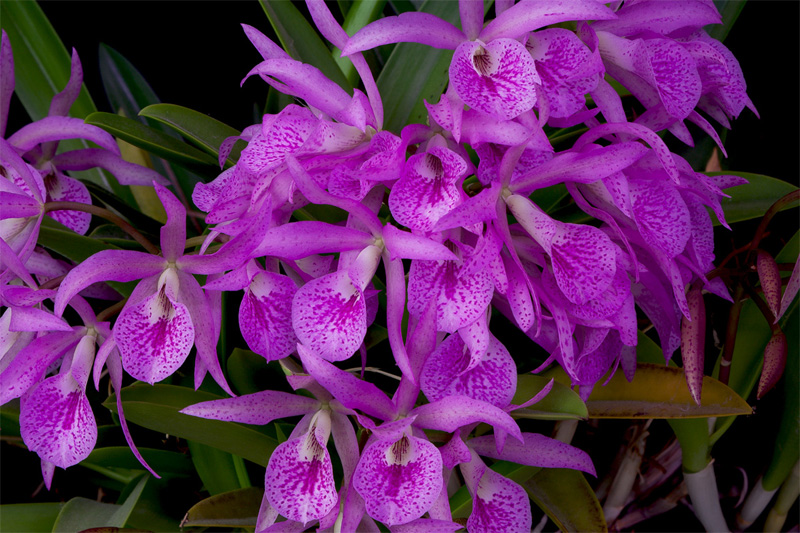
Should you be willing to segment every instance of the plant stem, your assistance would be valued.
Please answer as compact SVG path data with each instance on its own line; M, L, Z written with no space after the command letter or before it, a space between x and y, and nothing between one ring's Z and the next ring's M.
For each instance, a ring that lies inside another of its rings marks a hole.
M98 206L78 202L60 201L58 202L48 202L44 204L44 209L45 213L62 210L86 212L105 219L115 224L128 234L146 250L152 254L157 255L161 254L159 248L154 245L132 226L120 217L109 210Z
M740 283L736 288L733 298L734 302L730 310L726 333L726 337L722 355L719 372L719 381L724 384L728 384L730 377L730 368L734 351L740 315L744 301L743 298L744 290Z
M759 478L749 494L736 518L737 527L743 530L750 526L761 514L777 491L779 489L768 490L763 487L763 478Z
M729 529L722 513L712 461L701 471L692 473L684 471L684 479L687 485L689 497L694 508L694 512L706 531L713 532L728 532Z

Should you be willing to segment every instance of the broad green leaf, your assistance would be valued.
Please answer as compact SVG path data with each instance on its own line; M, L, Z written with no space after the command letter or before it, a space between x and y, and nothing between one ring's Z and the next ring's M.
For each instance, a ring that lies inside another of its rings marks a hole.
M190 476L194 474L194 469L191 458L184 454L169 451L147 448L138 448L146 462L161 476ZM143 470L144 468L135 457L128 446L114 446L112 447L95 448L87 458L82 461L81 465L91 464L107 468L122 468L136 470Z
M185 517L182 526L235 528L240 527L255 527L256 521L264 492L262 488L249 487L212 496L201 501L190 508Z
M53 526L61 510L65 504L56 502L57 503L44 503L12 504L0 505L0 521L3 531L7 531L31 533L48 533L53 530Z
M582 472L576 470L543 468L528 480L522 483L529 496L548 516L558 527L561 531L570 532L603 532L608 530L602 510L593 490L586 480Z
M265 434L256 426L200 418L178 413L183 408L199 402L220 399L220 396L179 386L160 384L152 386L144 384L135 384L122 390L123 406L127 420L153 430L205 444L249 460L262 466L266 466L270 455L278 443L275 439ZM103 404L116 414L116 399L112 396Z
M238 136L241 132L207 115L188 108L172 104L154 104L146 107L139 112L140 116L151 118L168 126L212 156L218 158L220 145L227 137ZM238 150L234 149L227 161L226 166L232 166L238 159L242 146Z
M708 376L703 379L702 406L697 406L691 398L682 369L647 363L638 363L633 381L629 383L621 372L617 372L605 386L599 384L595 386L586 403L590 418L703 418L739 414L752 414L752 408L729 387ZM558 366L542 374L546 377L552 377L565 384L569 384L569 376Z
M746 3L746 0L714 0L714 3L722 17L722 24L716 24L710 25L705 28L709 35L718 41L723 42L732 28Z
M552 390L543 399L527 408L515 410L511 413L514 418L528 418L550 420L573 419L585 419L589 417L586 405L575 392L571 390L568 386L554 381ZM518 375L517 388L512 404L520 405L534 396L550 382L550 378L529 374Z
M0 18L3 28L7 33L13 50L15 74L15 92L33 121L47 116L52 98L65 87L70 77L71 61L70 55L44 13L36 2L0 1ZM90 180L112 190L127 202L132 203L133 198L129 190L100 169L90 169L82 172L70 172L75 177ZM84 84L77 99L70 109L69 116L82 119L97 110ZM59 142L59 152L90 147L88 142L79 138Z
M236 461L242 461L242 459L231 454L209 446L189 440L188 444L192 461L205 489L212 495L216 495L243 488L237 475Z
M377 84L383 99L385 117L384 122L384 129L397 133L408 123L426 123L427 111L424 106L424 99L433 104L438 101L448 82L448 73L453 51L436 49L417 43L400 43L394 49L377 80ZM460 19L457 2L447 2L428 0L422 6L420 11L430 13L458 26Z
M261 5L278 37L283 48L294 59L312 65L317 68L328 78L352 94L352 88L339 67L333 59L330 51L317 32L292 2L282 1L278 2L259 0Z
M723 171L706 173L710 176L721 175L733 175L742 177L748 180L748 184L737 186L724 190L732 198L722 198L721 203L727 222L730 223L762 217L767 210L773 203L787 194L798 189L794 185L778 179L762 175L742 172ZM715 217L712 217L715 225L719 224Z
M800 326L796 309L788 319L783 329L787 339L788 347L787 360L783 378L784 388L784 403L772 458L762 480L763 487L767 490L777 489L787 477L800 455Z
M530 199L541 209L545 212L548 213L557 208L563 199L569 195L564 184L556 184L556 185L536 190L530 195Z
M382 12L387 0L362 0L348 7L342 27L348 35L352 36L359 30L371 22L377 19ZM344 74L348 82L352 86L357 86L358 82L358 73L350 60L346 58L341 57L341 52L339 48L334 48L332 52L332 56L334 60Z
M129 222L140 232L146 236L155 238L159 236L161 227L164 223L141 212L137 209L126 204L121 199L97 184L86 181L81 182L86 186L93 199L97 200L96 204L101 204L121 215ZM151 186L149 189L154 190Z
M211 156L189 145L147 126L136 120L104 112L99 112L89 115L84 122L97 126L129 143L148 151L170 161L195 167L204 165L214 167L218 167L218 162Z
M11 436L20 437L20 425L19 421L20 411L20 399L15 399L1 406L0 407L0 435L7 437Z
M136 504L150 475L143 475L121 505L102 503L79 497L71 499L63 506L53 527L52 532L58 532L71 533L92 528L107 527L115 527L120 528L124 527L133 508Z
M117 247L99 240L77 234L49 217L44 217L41 225L37 243L42 246L67 258L77 263L81 262L92 255L102 250L111 249L118 249ZM137 282L124 283L109 281L108 284L123 296L129 296Z

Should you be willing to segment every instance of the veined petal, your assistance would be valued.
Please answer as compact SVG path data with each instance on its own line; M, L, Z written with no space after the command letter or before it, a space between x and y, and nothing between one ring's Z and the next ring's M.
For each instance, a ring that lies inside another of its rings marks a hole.
M331 459L326 447L330 423L329 415L323 411L317 421L325 415L327 418L328 432L313 422L308 432L298 438L289 440L281 444L272 452L265 474L265 495L278 512L289 519L306 524L310 521L321 518L326 515L334 508L338 501L334 480Z
M551 255L553 272L559 287L566 298L576 304L580 305L601 295L609 286L614 278L616 270L616 248L607 235L598 229L591 226L568 224L559 224L552 241Z
M120 156L119 149L112 136L100 128L86 123L81 119L69 117L49 116L24 126L8 138L8 142L24 153L32 149L37 145L45 142L79 138L94 142L99 146Z
M44 178L45 185L47 189L47 201L71 201L91 205L91 196L86 186L77 180L57 172ZM91 214L86 212L67 210L51 211L47 215L83 236L88 230L91 220Z
M519 428L514 420L504 411L486 402L465 396L446 396L440 400L417 407L409 413L418 416L414 424L418 427L439 430L451 433L464 426L478 422L484 422L504 430L521 441L522 437Z
M497 450L494 436L485 436L474 438L468 441L467 445L480 455L500 460L504 460L526 465L549 468L568 468L580 470L595 475L595 470L591 459L587 453L573 446L537 433L531 433L523 432L524 443L513 441L507 441L500 453Z
M392 260L397 258L408 259L449 260L456 260L457 258L446 246L427 238L400 230L389 224L384 227L383 234L383 238Z
M334 366L316 355L302 344L298 344L297 349L304 366L310 375L334 396L341 404L350 409L358 409L369 415L384 420L393 420L397 413L394 404L380 389L370 382L363 381L345 371Z
M168 185L168 180L152 169L126 161L119 156L107 150L95 148L88 148L69 151L58 154L51 160L52 164L61 171L72 170L84 170L98 167L107 170L113 174L121 185L131 185L152 186L153 180L162 185Z
M404 524L421 517L433 504L440 492L443 484L442 471L442 458L435 446L428 441L404 434L400 439L378 441L362 452L362 456L353 476L353 486L363 499L369 516L389 526Z
M319 400L300 395L270 390L231 398L203 402L191 405L179 411L184 414L215 420L232 421L256 425L265 425L275 419L312 413L318 410L321 406Z
M361 249L374 243L374 239L371 235L357 230L317 221L300 221L286 224L270 229L264 236L260 245L251 255L256 256L270 255L288 259L301 259L310 255Z
M242 299L239 311L239 323L242 334L251 350L271 361L281 359L294 351L297 343L297 338L292 327L291 313L292 300L298 288L289 277L269 272L260 272L252 280Z
M494 40L484 45L472 41L464 42L456 49L449 69L450 79L463 102L473 108L493 116L507 120L511 119L532 108L536 101L535 83L540 82L533 59L521 43L512 39L503 38Z
M165 258L146 253L124 250L103 250L88 258L69 272L62 282L55 300L54 312L60 316L71 298L90 285L99 281L116 281L125 282L143 278L158 274L166 268Z
M671 183L654 180L630 179L629 186L634 218L645 241L671 258L675 257L683 251L691 235L690 213L680 194Z
M520 2L504 11L481 31L479 38L486 41L501 37L517 38L528 32L535 30L544 26L568 21L583 20L602 20L615 19L616 15L607 7L597 2L592 1L558 0L550 0L546 2L538 2L534 1Z
M496 338L490 336L489 347L482 359L473 369L464 372L469 359L465 344L459 335L451 335L429 356L425 364L420 381L421 389L428 399L433 402L450 395L462 395L489 403L503 409L509 404L516 390L516 366L508 351Z
M125 308L118 318L113 330L125 370L133 377L151 384L162 380L170 375L182 365L194 344L195 331L187 306L177 302L166 282L158 291L137 304Z
M352 36L342 50L342 55L345 56L386 44L402 42L415 42L442 49L454 49L462 42L466 40L466 36L453 25L433 15L421 12L407 12L395 17L385 17L369 24Z
M87 457L94 447L97 439L97 426L88 400L79 383L67 372L46 379L32 389L22 405L20 416L20 430L24 441L30 450L38 453L41 458L62 468L66 468L78 463Z
M524 489L519 485L486 467L473 450L471 461L459 465L473 499L473 510L467 521L467 528L470 532L483 533L489 533L497 531L525 533L530 532L532 520L529 499Z
M292 322L297 336L300 341L322 357L331 361L340 361L350 358L362 343L367 330L365 298L362 292L354 285L346 271L339 271L311 281L299 289L295 295L292 304Z

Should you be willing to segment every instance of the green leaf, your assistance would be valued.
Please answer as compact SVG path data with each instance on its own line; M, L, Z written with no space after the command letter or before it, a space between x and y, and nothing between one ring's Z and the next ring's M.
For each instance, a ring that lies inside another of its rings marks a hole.
M44 217L41 225L37 243L42 246L59 254L77 263L81 262L97 252L108 249L118 249L117 247L92 238L80 235L62 225L49 217ZM131 294L137 282L123 283L111 281L106 282L119 293L126 297Z
M638 363L633 381L629 383L621 372L617 372L606 385L595 386L586 403L590 418L702 418L740 414L752 414L752 408L730 388L717 380L707 376L703 378L702 404L698 407L691 398L682 369L660 365L645 363ZM542 374L546 377L552 377L565 384L569 384L569 377L559 366Z
M127 204L118 197L97 184L86 181L81 182L86 186L93 199L96 199L98 204L102 204L121 215L139 231L149 238L159 236L163 223L142 213L137 209Z
M570 469L558 469L544 468L528 480L522 483L530 498L542 509L561 531L573 532L581 531L602 532L607 531L607 525L600 504L582 472Z
M571 390L568 386L554 381L552 390L540 401L527 408L515 410L511 413L514 418L526 418L550 420L575 419L585 419L589 417L586 405L575 392ZM550 382L550 378L529 374L518 375L517 388L512 404L520 405L534 396Z
M746 0L714 0L714 3L722 17L722 24L715 24L704 27L709 35L709 36L721 42L723 42L732 28L742 10L746 3Z
M52 98L65 87L70 77L71 63L70 55L42 10L36 2L10 2L0 2L0 18L4 29L7 33L13 50L15 74L15 92L33 121L47 117ZM128 188L121 185L106 173L97 168L84 171L70 173L75 177L86 179L102 185L133 205L133 198ZM78 97L70 109L69 116L82 119L97 110L84 84ZM59 141L59 152L90 147L88 141L77 139Z
M221 398L220 396L179 386L160 384L152 386L144 384L136 384L122 390L123 407L127 420L152 430L199 442L244 458L262 466L266 466L270 455L278 444L276 440L263 432L256 426L199 418L179 413L180 410L192 404ZM116 401L113 395L103 404L116 414Z
M552 186L536 190L530 195L530 199L542 210L548 214L558 207L562 200L569 195L564 184L557 184Z
M231 454L209 446L189 440L188 444L194 466L205 488L211 495L215 495L243 488L237 476L237 469L234 462L243 460Z
M140 116L151 118L170 127L211 155L218 159L220 145L226 138L241 135L239 131L207 115L188 108L172 104L154 104L146 107L139 112ZM227 160L226 166L232 166L238 159L242 146L239 146L238 150L232 151L230 156Z
M238 528L239 527L255 527L264 489L249 487L220 494L204 499L190 508L181 526Z
M98 527L124 527L150 475L143 475L129 494L122 505L102 503L79 497L71 499L63 506L53 527L52 531L70 533Z
M30 503L28 504L8 504L0 506L0 516L3 516L1 522L3 531L9 531L29 533L48 533L52 531L54 523L65 503Z
M190 457L180 453L162 450L146 448L137 448L145 460L160 476L177 476L188 477L193 475L195 470ZM95 448L87 458L83 460L80 464L84 466L88 464L108 468L122 468L136 470L143 470L144 468L134 455L128 446L114 446L110 447Z
M400 43L394 49L377 80L377 84L384 104L384 129L398 133L408 123L426 123L427 115L423 100L434 103L438 101L448 82L448 73L453 51L436 49L417 43ZM420 11L432 14L449 22L457 25L460 20L458 2L447 2L428 0L422 6Z
M170 161L192 167L205 166L218 167L218 162L211 156L189 145L147 126L136 120L104 112L97 112L88 116L84 122L97 126L114 135L132 144Z
M277 2L259 0L261 5L278 37L283 48L294 59L315 66L328 78L352 94L352 88L339 67L333 59L329 50L316 31L297 8L290 2L283 1Z
M748 180L748 184L733 187L725 190L732 198L722 198L721 203L727 222L730 223L762 217L767 210L773 203L787 194L798 189L794 185L778 179L758 174L739 172L724 171L706 173L710 176L721 175L731 175L743 177ZM719 222L713 217L715 226Z

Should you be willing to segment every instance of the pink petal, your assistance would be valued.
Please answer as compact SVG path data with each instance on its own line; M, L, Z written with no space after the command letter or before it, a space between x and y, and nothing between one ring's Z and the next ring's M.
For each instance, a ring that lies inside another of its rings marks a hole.
M529 32L545 26L562 22L581 20L600 20L615 19L616 15L605 6L598 2L577 2L566 0L550 0L546 2L521 2L503 11L481 31L479 38L486 41L501 37L517 38Z
M423 428L444 431L451 433L462 427L479 422L484 422L507 432L516 438L522 440L521 433L515 421L504 411L486 402L465 396L447 396L439 400L417 407L410 413L417 416L415 426Z
M421 390L431 402L452 395L464 395L503 408L509 404L516 390L516 366L508 351L496 338L491 337L488 350L481 361L472 369L464 372L469 359L465 344L459 335L451 335L430 355L425 364L420 381Z
M301 415L316 412L321 406L320 401L304 396L278 391L263 391L232 398L228 398L203 402L191 405L181 410L183 414L209 419L238 422L256 425L265 425L275 419Z
M571 224L563 224L558 226L552 242L551 256L553 272L559 287L568 300L579 305L598 297L608 288L614 278L616 270L616 248L606 234L594 227Z
M631 179L629 183L634 218L644 239L652 246L658 249L671 258L681 253L685 247L691 233L689 210L676 188L669 183L655 180L647 180Z
M47 189L47 201L69 201L92 205L91 196L85 186L79 181L59 173L55 173L44 178ZM75 211L50 211L48 215L65 226L82 235L88 231L91 219L91 213Z
M289 440L281 444L272 452L265 474L265 495L272 506L289 519L306 524L327 515L339 502L335 487L331 459L326 447L327 439L322 428L312 425L308 432L299 438Z
M465 35L453 25L433 15L421 12L408 12L395 17L386 17L369 24L352 36L342 50L342 55L345 56L386 44L401 42L415 42L442 49L453 49L466 39Z
M353 477L353 486L363 499L369 516L389 526L404 524L421 517L433 504L442 488L442 461L441 456L435 446L426 440L404 435L398 441L386 440L376 442L362 452L362 456Z
M298 288L289 277L269 272L261 272L254 277L243 297L239 312L239 321L241 332L250 349L264 357L269 361L281 359L295 350L297 339L294 332L291 319L292 300Z
M460 465L470 492L473 498L473 510L467 521L467 528L470 532L483 533L488 533L497 531L527 533L531 531L532 518L529 499L524 489L519 485L486 467L473 450L471 461Z
M533 59L521 43L512 39L494 39L483 47L480 43L470 41L462 43L455 51L449 70L450 78L460 98L469 106L490 115L509 120L532 108L536 101L536 92L534 84L539 81Z
M79 95L83 80L83 72L81 63L77 53L73 48L71 58L71 69L70 78L64 89L59 93L54 96L51 102L48 114L50 116L66 116L70 108Z
M522 433L525 442L508 441L503 448L502 452L498 452L495 445L495 440L493 436L483 436L468 440L467 445L481 455L495 459L509 461L530 466L553 468L568 468L580 470L595 475L595 470L590 457L587 453L573 446L537 433Z
M311 281L299 289L295 295L292 304L292 322L299 341L329 361L340 361L350 358L363 342L367 327L364 295L352 282L346 271L339 271Z
M131 185L152 186L153 180L163 185L169 184L168 180L152 169L139 165L127 162L119 156L107 150L91 148L68 151L58 154L51 160L53 165L61 171L72 170L84 170L98 167L107 170L113 174L121 185Z
M174 373L183 363L188 356L195 340L195 329L186 306L176 301L165 284L155 293L134 305L126 307L119 316L114 327L114 337L117 343L125 370L133 377L151 384L162 380Z
M84 123L83 119L69 117L49 116L24 126L8 138L8 142L24 153L32 149L37 145L45 142L79 138L91 141L99 146L120 156L119 149L112 136L96 126Z
M25 443L31 451L35 451L42 459L64 468L74 465L86 458L94 448L97 438L97 426L88 400L83 390L70 373L63 373L44 380L30 391L22 405L20 416L20 431Z

